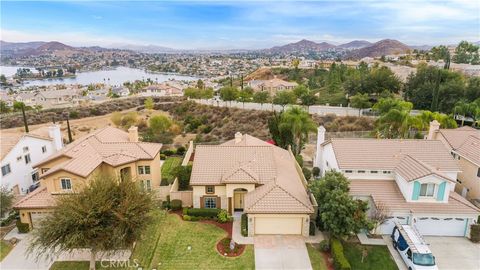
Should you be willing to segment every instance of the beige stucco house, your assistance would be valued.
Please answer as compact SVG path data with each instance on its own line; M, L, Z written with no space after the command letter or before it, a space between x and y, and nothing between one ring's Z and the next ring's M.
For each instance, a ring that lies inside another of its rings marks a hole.
M433 140L440 140L450 151L453 157L457 160L461 170L457 175L455 191L465 197L471 200L478 206L480 206L480 131L468 126L455 129L439 129L439 123L434 120L430 124L428 139Z
M299 85L295 82L290 82L277 78L272 78L274 79L266 80L252 80L247 82L247 85L250 87L255 91L268 91L272 96L276 94L278 91L288 90L292 90Z
M14 205L14 209L19 210L21 222L28 223L33 229L37 222L47 214L55 204L55 200L57 196L73 193L83 188L94 177L100 174L117 175L124 179L128 179L138 182L144 189L154 191L160 187L161 176L160 165L160 154L161 144L138 142L138 132L136 127L131 127L127 132L113 127L107 126L81 138L75 141L48 158L34 165L40 173L41 186Z
M254 137L237 133L234 139L220 145L199 145L195 148L192 172L190 184L193 188L193 208L222 208L232 214L236 211L242 211L248 214L248 228L250 236L264 234L287 234L308 236L310 219L317 205L314 198L308 194L306 189L307 183L291 151L286 150L270 144Z

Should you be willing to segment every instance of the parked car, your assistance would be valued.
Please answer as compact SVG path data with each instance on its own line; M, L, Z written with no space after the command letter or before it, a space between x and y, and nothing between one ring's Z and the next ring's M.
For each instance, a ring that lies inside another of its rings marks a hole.
M435 256L431 252L427 244L421 235L413 226L409 225L402 225L397 223L394 228L392 232L391 237L393 241L393 245L395 249L399 252L403 260L407 266L409 270L438 270L435 260Z
M39 181L35 183L30 186L29 187L27 191L27 193L33 192L35 190L40 186L40 181Z

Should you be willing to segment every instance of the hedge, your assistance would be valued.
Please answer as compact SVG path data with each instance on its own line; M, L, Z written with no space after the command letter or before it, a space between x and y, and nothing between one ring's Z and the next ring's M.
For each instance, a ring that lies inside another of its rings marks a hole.
M248 235L248 217L246 213L243 213L241 216L241 232L242 236L247 237Z
M213 208L191 208L187 210L187 215L191 216L206 217L212 218L216 218L221 209Z
M315 223L311 221L309 224L309 235L311 236L315 236L316 232L316 227Z
M19 233L28 233L30 229L28 223L23 223L19 220L17 220L16 225L18 229Z
M182 201L177 199L175 199L171 201L170 204L171 209L175 211L177 210L181 210L182 208Z
M480 224L472 224L470 228L470 240L475 243L476 243L480 242Z
M332 237L331 240L330 248L334 263L334 268L337 270L351 270L351 266L344 254L342 243L337 239Z

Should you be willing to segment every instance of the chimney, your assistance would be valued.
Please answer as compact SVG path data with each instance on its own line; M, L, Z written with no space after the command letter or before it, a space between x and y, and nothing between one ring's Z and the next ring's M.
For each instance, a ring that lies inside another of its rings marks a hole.
M429 131L427 137L428 140L434 140L436 136L436 131L438 131L440 127L440 123L436 120L432 120L434 121L431 121L429 127Z
M137 142L139 141L138 134L138 128L136 126L132 126L128 129L129 137L129 141L132 142Z
M314 160L314 167L321 167L322 149L322 148L321 144L325 142L325 136L326 130L323 126L319 126L317 130L317 137L316 152Z
M54 124L48 127L48 133L50 138L53 139L54 147L56 151L58 151L63 148L63 140L60 128L60 125L56 124Z
M241 142L242 138L242 133L238 132L236 132L235 135L235 144L237 144Z

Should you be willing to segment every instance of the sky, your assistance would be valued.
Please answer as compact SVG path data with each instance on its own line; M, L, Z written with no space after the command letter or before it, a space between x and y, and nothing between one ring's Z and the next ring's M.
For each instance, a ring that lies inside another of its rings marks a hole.
M146 45L150 44L178 49L251 49L266 48L306 39L316 41L328 41L337 45L354 40L367 40L373 42L386 38L396 39L410 45L422 45L455 44L462 40L467 40L472 42L480 40L480 0L438 0L432 1L408 0L306 1L302 2L284 1L154 1L147 2L139 1L53 1L7 1L1 0L0 37L3 41L15 42L38 41L59 41L72 46L100 46L109 47L125 44Z

